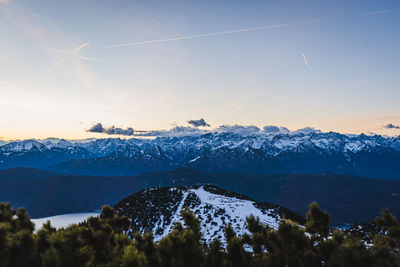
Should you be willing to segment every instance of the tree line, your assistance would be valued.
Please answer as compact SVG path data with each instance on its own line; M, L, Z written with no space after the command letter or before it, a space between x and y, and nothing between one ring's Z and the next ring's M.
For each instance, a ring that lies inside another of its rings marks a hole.
M129 219L117 215L111 207L104 206L99 217L91 217L84 223L56 230L48 221L36 232L35 227L24 208L14 210L9 203L0 203L0 267L50 266L70 267L89 266L178 267L216 266L243 267L249 266L270 267L309 267L318 266L341 267L374 266L378 267L393 266L400 266L400 222L387 210L383 211L381 216L373 220L374 230L369 233L371 242L367 243L358 234L329 227L330 217L328 213L320 209L316 202L310 205L304 226L288 219L282 219L279 228L275 230L261 223L258 218L251 216L247 218L247 233L239 237L229 224L225 228L225 241L216 239L209 244L203 244L200 223L191 211L186 210L181 213L184 224L177 223L171 233L155 243L151 232L142 234L137 232L128 236L130 225Z

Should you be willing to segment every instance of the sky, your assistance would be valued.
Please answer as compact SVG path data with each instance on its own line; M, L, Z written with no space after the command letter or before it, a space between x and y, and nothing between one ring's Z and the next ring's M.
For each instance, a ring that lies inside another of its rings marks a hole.
M372 0L255 1L199 1L69 0L0 0L0 139L44 138L48 137L81 138L106 136L107 132L95 133L86 131L101 122L103 126L147 131L189 125L186 121L203 119L211 128L223 125L253 125L261 128L266 125L284 126L291 130L307 127L344 133L376 133L386 135L400 135L400 36L400 2L396 0Z

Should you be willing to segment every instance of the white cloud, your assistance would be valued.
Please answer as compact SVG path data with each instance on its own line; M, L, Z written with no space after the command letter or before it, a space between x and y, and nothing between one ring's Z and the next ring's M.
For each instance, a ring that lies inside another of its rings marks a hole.
M106 134L114 134L127 135L135 137L172 137L193 136L197 136L209 133L231 133L243 136L281 134L309 134L313 132L320 133L322 131L311 127L307 127L292 131L285 127L269 125L262 128L252 125L222 125L212 129L201 129L194 127L190 127L174 125L170 129L154 130L137 130L130 127L124 128L117 128L113 126L109 127L105 127L100 123L96 124L92 125L91 129L87 130L89 132L94 132Z
M148 137L169 137L190 136L196 136L204 134L208 132L208 131L192 127L176 126L168 130L159 130L139 131L135 131L135 136Z
M273 133L277 134L282 133L288 133L291 131L288 128L279 126L269 125L268 126L264 126L263 128L263 132L267 134L272 133L273 135Z
M313 132L317 133L321 133L323 131L314 128L312 127L305 127L300 129L299 129L295 131L293 131L290 133L297 134L309 134Z
M233 133L246 136L248 135L259 134L261 130L256 126L251 126L253 125L248 126L238 125L222 125L215 129L215 131L220 132L226 132Z

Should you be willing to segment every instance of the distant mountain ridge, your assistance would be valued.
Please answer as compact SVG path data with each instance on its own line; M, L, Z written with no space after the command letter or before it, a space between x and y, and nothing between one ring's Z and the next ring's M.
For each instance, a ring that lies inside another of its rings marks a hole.
M208 173L197 170L180 168L169 171L158 171L146 173L135 176L93 176L59 175L45 171L26 168L17 168L8 170L0 170L0 201L11 202L14 207L24 206L33 218L47 217L62 214L85 212L93 212L105 204L114 205L127 196L144 189L163 187L181 187L212 184L231 191L246 195L258 201L278 204L305 216L308 206L312 201L317 201L322 208L331 214L331 223L336 224L342 224L369 221L378 215L382 209L389 208L396 216L400 217L400 180L394 180L376 179L328 173L321 175L293 174L262 174L240 173Z
M160 170L169 170L178 167L185 167L208 171L218 172L297 173L321 173L328 171L339 173L381 178L400 179L400 136L394 137L386 137L378 135L362 135L350 136L332 132L327 133L311 132L310 133L241 135L230 133L209 133L202 135L174 137L160 137L153 139L123 139L115 138L88 140L87 142L57 139L52 139L43 141L29 140L8 143L0 147L0 168L23 167L45 168L60 173L86 175L135 175L142 172Z

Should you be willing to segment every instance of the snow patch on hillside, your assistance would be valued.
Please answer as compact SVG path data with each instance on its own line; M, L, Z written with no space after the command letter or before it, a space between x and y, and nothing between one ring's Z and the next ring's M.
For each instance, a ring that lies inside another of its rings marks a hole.
M86 220L91 216L95 217L100 215L100 213L76 213L72 214L67 214L54 216L35 219L32 219L32 221L35 225L36 230L40 229L43 225L45 223L50 220L51 225L57 229L62 228L68 227L69 225L76 224L80 223Z
M185 225L180 215L184 208L184 204L190 193L194 193L201 202L192 209L199 221L201 222L202 241L208 243L212 242L217 237L225 246L226 242L223 229L230 223L232 227L239 236L249 232L246 229L246 218L252 215L259 218L261 223L275 229L279 227L280 218L275 209L271 209L262 211L254 206L255 202L248 200L240 199L212 193L205 190L203 186L196 189L190 189L187 191L183 191L183 196L179 205L176 211L172 216L170 223L161 235L156 235L156 229L162 225L165 218L161 216L153 229L154 237L155 241L160 240L172 231L175 224L179 222L183 225Z
M179 222L180 223L183 225L184 223L180 215L182 209L188 194L186 191L183 195L182 199L177 209L177 211L173 216L170 223L166 228L162 235L156 235L154 236L154 240L157 241L161 240L163 238L173 230L175 224ZM161 216L159 222L158 221L157 225L163 225L163 220L164 220L163 216ZM155 233L155 232L158 226L153 229L153 233Z
M217 224L202 224L203 240L209 243L216 237L216 232L224 228L229 222L238 235L242 235L247 232L246 227L246 218L251 215L260 218L260 222L272 228L277 229L279 225L280 218L278 214L273 216L274 210L273 209L263 212L254 206L254 202L221 195L214 194L204 190L204 186L197 189L190 189L190 191L196 194L202 202L196 210L201 211L195 214L201 218L205 218L210 214L214 215L214 222ZM207 205L211 205L213 208L208 213L201 213ZM226 212L220 216L215 214L216 212L222 210ZM219 232L220 238L222 237L223 243L227 242L221 232Z

